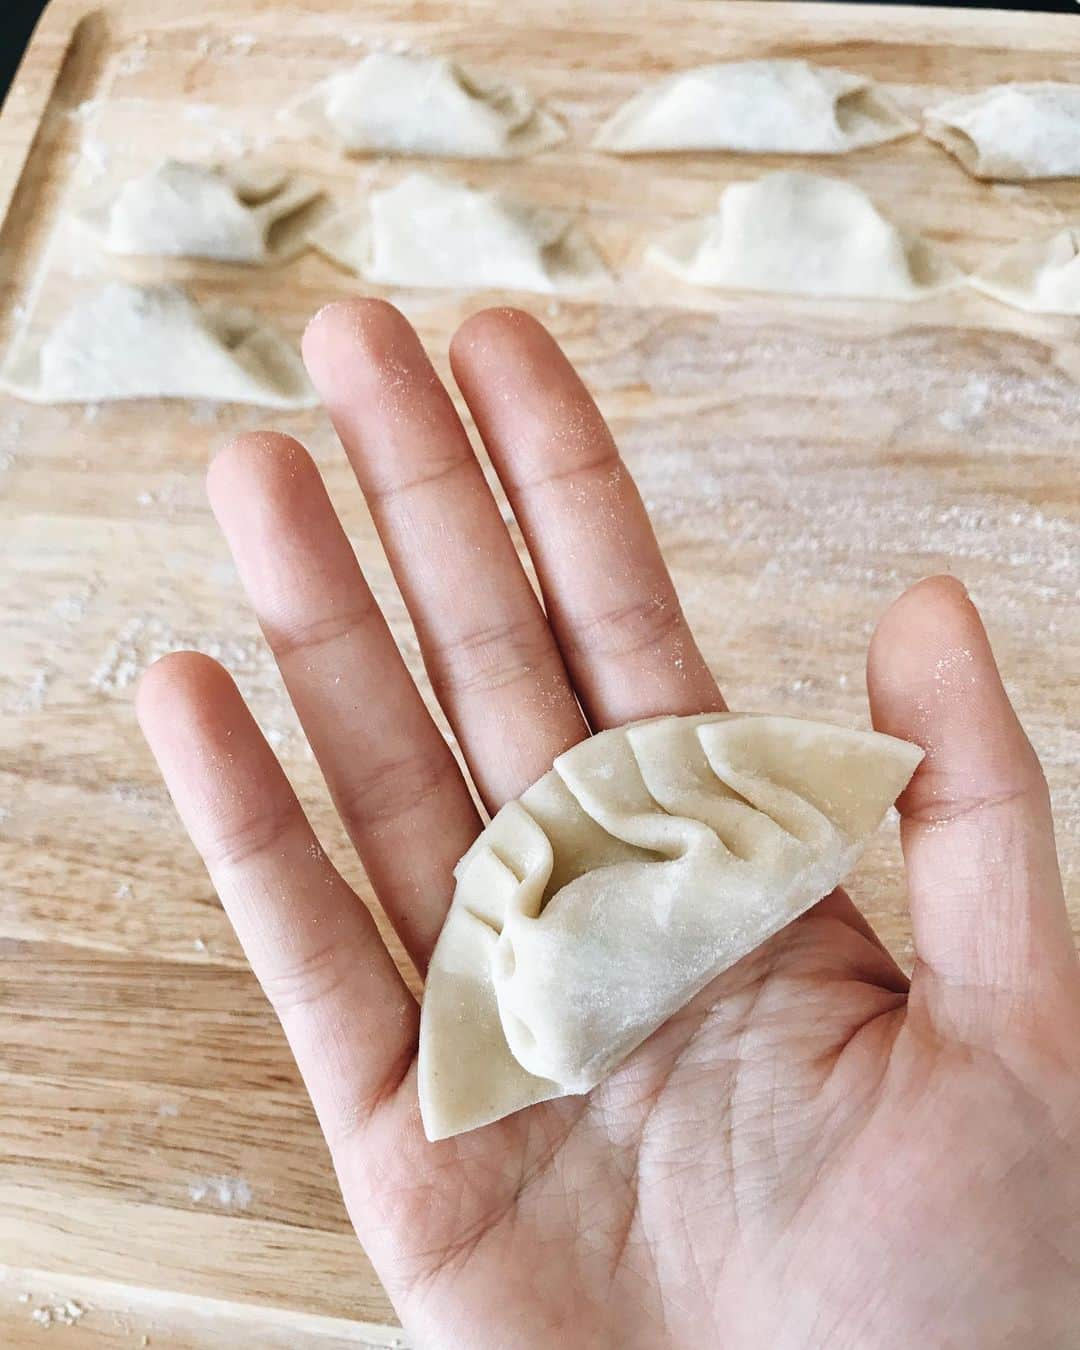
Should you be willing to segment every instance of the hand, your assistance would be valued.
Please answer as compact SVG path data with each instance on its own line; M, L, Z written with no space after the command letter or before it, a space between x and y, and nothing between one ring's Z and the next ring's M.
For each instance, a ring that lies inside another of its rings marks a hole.
M845 894L835 893L712 983L589 1096L558 1100L434 1146L421 1133L415 1082L418 1011L365 908L324 856L283 774L225 671L204 656L177 653L152 667L139 690L139 714L178 807L293 1049L326 1134L354 1225L416 1346L481 1350L846 1347L1066 1347L1080 1328L1080 978L1066 917L1044 777L1005 695L979 618L959 583L938 577L915 586L884 615L870 647L868 681L874 726L925 746L927 758L899 803L917 960L910 984ZM385 302L359 299L324 309L306 332L304 355L359 480L414 625L432 684L488 812L518 794L588 731L658 714L722 709L718 689L688 630L638 494L591 399L551 337L525 314L490 310L468 321L453 341L452 367L519 523L544 594L541 609L451 403L408 323ZM482 827L467 784L411 680L307 453L287 436L243 436L212 463L209 495L313 749L383 908L422 972L450 900L453 865Z

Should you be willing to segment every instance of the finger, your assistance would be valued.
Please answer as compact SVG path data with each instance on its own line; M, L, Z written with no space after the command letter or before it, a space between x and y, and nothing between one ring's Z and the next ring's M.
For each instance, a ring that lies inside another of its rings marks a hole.
M496 808L544 773L557 755L584 736L586 729L558 649L452 404L414 332L402 315L383 301L359 300L329 305L314 318L304 338L304 357L354 468L415 627L433 688L453 727L485 804Z
M380 940L372 918L323 853L285 777L226 671L208 658L196 653L177 653L158 662L143 677L136 702L140 721L181 817L203 859L255 973L281 1021L330 1144L350 1134L403 1078L416 1047L417 1009Z
M934 577L912 588L882 617L869 649L868 681L874 725L883 732L922 744L927 756L899 802L917 961L916 977L938 984L954 1013L966 1003L972 1013L986 1004L985 992L1025 1005L1047 981L1075 974L1075 964L1058 869L1048 795L1040 766L1005 693L983 626L962 585L950 577Z
M450 348L453 369L519 522L538 573L548 615L588 721L596 730L659 713L686 714L724 709L722 698L687 624L638 491L591 396L554 340L538 322L521 311L500 309L478 313L460 329Z
M366 582L312 459L295 440L279 434L242 436L216 456L207 478L210 501L231 548L241 577L337 807L380 902L414 961L423 972L449 904L453 867L481 830L480 820L452 753L432 720Z

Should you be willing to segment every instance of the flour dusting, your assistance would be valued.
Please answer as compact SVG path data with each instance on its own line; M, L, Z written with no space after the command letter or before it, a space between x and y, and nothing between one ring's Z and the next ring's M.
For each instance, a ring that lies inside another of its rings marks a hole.
M89 686L100 695L127 697L145 670L159 658L178 650L197 650L215 659L232 674L270 744L283 754L297 752L306 757L311 754L292 705L287 698L269 648L260 636L225 636L214 633L176 629L155 614L136 615L125 622L98 659L89 678ZM148 811L158 807L133 784L125 790L132 805L146 804Z
M72 1327L78 1324L87 1312L86 1306L78 1300L69 1299L59 1302L35 1306L30 1313L31 1320L42 1328L50 1328L54 1326ZM21 1298L20 1301L29 1301Z
M249 1183L241 1177L218 1176L199 1179L189 1184L188 1189L189 1197L195 1204L210 1203L222 1208L246 1209L251 1203L252 1193Z
M111 153L107 144L98 137L83 137L80 149L82 158L86 166L91 181L105 175L110 167L111 159Z
M16 694L8 706L10 711L17 713L35 712L43 708L50 687L56 673L48 665L41 664L33 670L28 681Z
M170 652L187 647L197 648L230 668L243 669L258 665L264 660L265 646L259 639L233 639L202 635L189 639L177 633L161 620L153 616L135 616L124 625L105 653L91 678L91 685L101 693L116 693L130 688L149 665Z
M144 69L147 63L149 51L149 37L145 34L140 34L132 42L120 55L117 64L117 72L119 76L124 77L135 74Z

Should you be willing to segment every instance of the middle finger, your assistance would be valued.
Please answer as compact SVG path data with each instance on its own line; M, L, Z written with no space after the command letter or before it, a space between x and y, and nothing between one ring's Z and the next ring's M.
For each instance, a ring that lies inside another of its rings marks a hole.
M352 464L413 623L434 690L458 738L481 796L490 809L517 795L551 766L553 758L586 735L586 728L558 648L459 419L414 330L396 309L379 300L354 300L328 305L312 322L304 338L304 358Z

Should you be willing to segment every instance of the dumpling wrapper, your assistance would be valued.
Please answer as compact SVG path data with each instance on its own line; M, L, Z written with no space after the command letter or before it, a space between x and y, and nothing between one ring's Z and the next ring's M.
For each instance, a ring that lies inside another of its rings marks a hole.
M812 174L783 171L752 181L732 184L721 194L718 213L675 229L646 249L646 260L691 283L703 286L824 297L915 301L958 282L960 271L919 237L906 234L880 214L868 196L852 184Z
M483 1125L539 1101L588 1091L711 980L825 896L841 881L922 758L921 749L894 738L782 717L711 714L656 719L598 734L565 752L539 781L501 809L455 868L456 891L429 968L422 1009L419 1054L419 1099L425 1131L432 1141Z
M446 58L375 51L354 66L329 77L282 111L282 118L298 130L313 134L348 152L460 158L510 158L529 155L562 142L566 135L560 123L538 105L528 92L516 84L482 81Z
M1080 226L1068 226L1050 237L1024 241L1004 253L992 267L968 278L972 287L1006 304L1029 312L1080 315Z
M183 289L166 286L142 287L112 282L80 298L38 345L16 349L0 377L0 387L35 403L93 402L143 398L181 398L241 403L281 409L309 408L318 402L297 352L283 337L250 310L222 305L199 307Z
M706 150L771 153L841 154L859 147L884 143L912 134L918 126L900 112L873 82L846 70L816 66L801 60L761 60L708 65L679 72L631 98L598 130L592 148L620 154Z
M480 190L427 174L414 172L392 188L372 193L362 206L336 214L311 231L309 241L335 261L376 284L438 288L506 289L553 293L576 289L607 279L607 269L587 236L569 213L517 202L493 190Z
M1080 176L1080 84L1045 81L997 85L973 94L950 99L926 111L925 134L953 154L968 172L977 178L1016 181Z
M106 201L83 212L78 218L107 252L122 255L205 258L218 261L251 264L287 261L305 247L303 231L283 228L322 193L317 184L266 168L241 164L230 170L168 159L142 175L126 182Z

